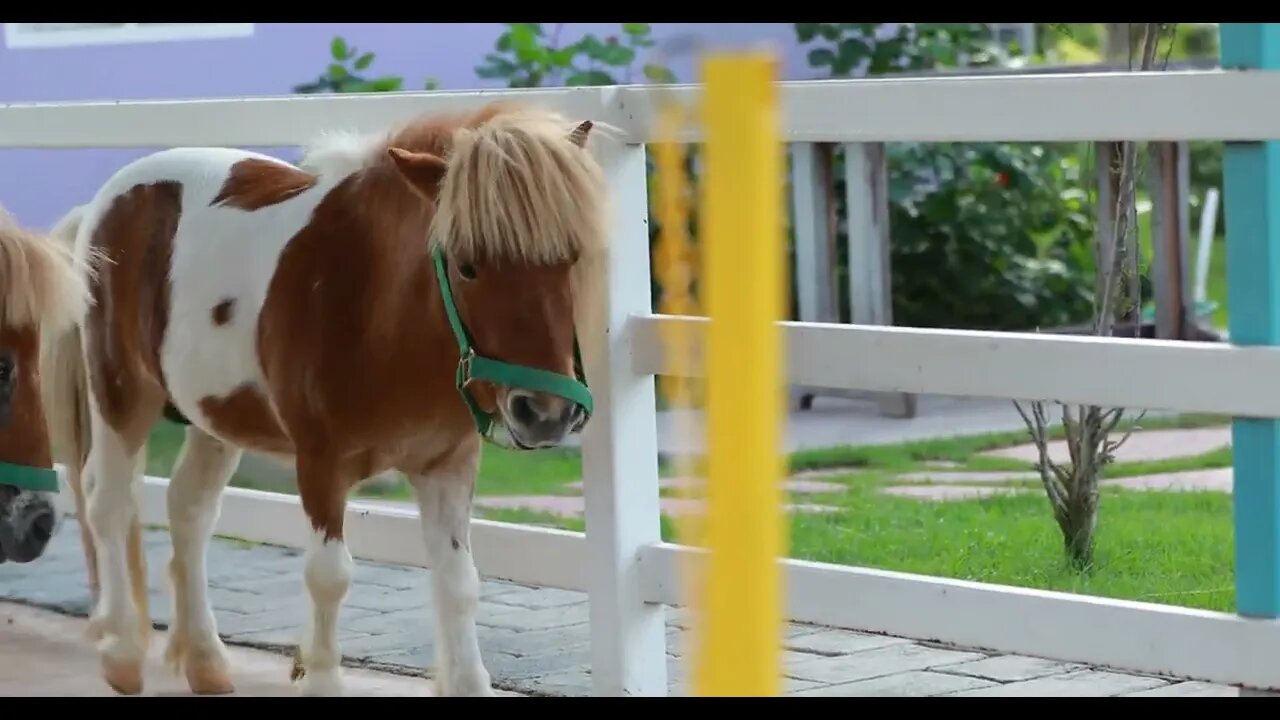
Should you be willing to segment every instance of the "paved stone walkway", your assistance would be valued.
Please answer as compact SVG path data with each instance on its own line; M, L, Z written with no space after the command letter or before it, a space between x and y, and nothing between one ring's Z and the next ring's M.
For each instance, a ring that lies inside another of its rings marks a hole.
M1116 462L1158 461L1173 458L1191 457L1230 446L1232 442L1232 432L1230 426L1198 428L1154 429L1134 432L1115 453ZM1019 445L985 452L982 456L1011 459L1033 463L1038 461L1038 449L1033 443ZM1049 457L1059 464L1071 461L1065 440L1059 440L1048 443Z
M1111 671L1035 658L936 646L900 638L792 623L788 628L785 659L788 694L849 696L1002 695L1237 695L1236 688ZM588 610L584 593L487 581L482 586L479 635L483 657L499 689L530 695L586 696L590 694ZM208 558L210 593L221 633L229 644L276 651L281 660L276 671L264 665L244 665L243 672L274 684L265 674L278 671L280 684L287 685L287 656L299 636L304 601L300 554L293 550L218 539L211 546ZM340 619L340 643L349 664L405 674L430 674L434 644L427 570L358 561L354 582ZM76 616L86 616L88 596L77 525L71 521L62 529L51 552L34 565L0 564L0 599L37 606ZM153 620L165 628L171 616L163 569L169 553L168 533L150 530L147 534ZM683 652L689 618L681 609L668 611L668 657L671 695L685 694ZM7 635L0 635L0 661L12 666L5 655Z
M0 697L118 697L100 678L98 655L85 639L87 624L85 619L22 605L0 604L0 663L5 669L0 679ZM232 645L228 649L235 695L254 697L287 697L296 695L296 690L288 680L292 659L279 653ZM349 695L373 697L426 697L435 695L432 681L415 676L350 667L345 672L345 686ZM145 669L143 696L193 696L182 677L164 666L158 651L152 653ZM162 648L166 640L163 631L152 638L153 647ZM499 691L500 695L521 696L517 693Z
M932 501L963 500L1004 494L1041 493L1038 472L970 472L939 464L938 470L898 474L895 479L919 484L885 487L886 494ZM1231 428L1222 426L1204 428L1147 430L1134 433L1115 453L1117 462L1141 462L1193 457L1231 446ZM1232 467L1103 479L1102 486L1138 490L1209 491L1231 493L1233 484ZM1038 462L1038 448L1032 443L983 452L980 456L1023 461L1029 464ZM1071 461L1065 441L1056 441L1049 444L1049 455L1055 462L1066 464ZM1013 482L1032 482L1036 487L1009 487Z

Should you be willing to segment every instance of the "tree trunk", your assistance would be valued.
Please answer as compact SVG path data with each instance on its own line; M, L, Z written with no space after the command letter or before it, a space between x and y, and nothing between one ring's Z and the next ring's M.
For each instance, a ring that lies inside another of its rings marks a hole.
M1126 61L1130 56L1130 50L1132 43L1132 23L1104 23L1104 41L1103 46L1105 58L1108 62Z
M1069 561L1076 570L1086 570L1093 564L1095 545L1095 533L1097 525L1097 482L1102 472L1100 467L1091 479L1080 478L1076 481L1088 487L1069 494L1063 511L1056 515L1063 537L1066 554Z

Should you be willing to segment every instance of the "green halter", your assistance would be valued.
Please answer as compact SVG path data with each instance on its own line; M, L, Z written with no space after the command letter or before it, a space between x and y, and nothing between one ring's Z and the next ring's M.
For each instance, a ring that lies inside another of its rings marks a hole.
M587 386L576 336L574 343L576 380L558 373L509 363L477 355L459 315L452 293L443 251L436 247L433 251L434 265L449 322L458 344L460 353L455 382L473 417L479 434L488 440L495 416L483 411L477 404L468 387L473 378L533 391L547 392L577 403L584 411L584 423L594 410L592 396Z
M23 490L58 493L60 489L56 470L49 468L44 468L0 462L0 485L9 485Z

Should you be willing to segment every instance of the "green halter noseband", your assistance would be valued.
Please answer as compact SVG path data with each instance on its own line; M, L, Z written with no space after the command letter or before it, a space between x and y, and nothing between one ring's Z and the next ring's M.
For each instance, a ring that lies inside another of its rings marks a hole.
M458 312L448 277L446 261L442 249L433 248L433 260L448 320L459 347L460 358L456 373L455 384L472 414L478 431L482 437L489 439L495 417L479 408L469 389L470 381L477 379L527 390L550 393L577 403L584 411L583 424L591 416L593 409L592 396L587 386L576 335L574 345L576 379L554 372L509 363L477 355Z
M56 470L49 468L44 468L0 462L0 485L8 485L24 490L54 493L58 493L60 489Z

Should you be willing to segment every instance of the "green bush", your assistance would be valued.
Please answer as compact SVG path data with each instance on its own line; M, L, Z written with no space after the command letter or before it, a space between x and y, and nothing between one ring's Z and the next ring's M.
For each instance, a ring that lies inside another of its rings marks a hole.
M1092 308L1092 216L1087 197L1080 189L1076 158L1042 145L984 143L952 144L909 144L888 146L893 310L896 325L1013 330L1068 324L1088 318Z
M356 47L348 45L344 38L337 36L330 41L330 51L331 61L325 72L320 74L315 81L293 86L293 92L301 94L369 92L391 92L405 90L403 78L389 75L368 79L359 74L371 67L376 55L372 52L360 53ZM438 88L437 80L429 77L424 83L424 89L430 90Z
M1079 180L1078 158L1070 146L1038 143L900 143L887 146L890 205L890 253L894 325L1013 330L1080 322L1088 318L1092 307L1092 248L1093 218ZM887 25L872 23L796 23L796 35L801 44L811 44L808 62L832 77L882 74L960 65L987 66L1009 55L980 23L927 23ZM843 160L838 154L836 170L839 256L837 269L838 287L847 287L846 218ZM841 297L841 319L849 319L848 297Z

